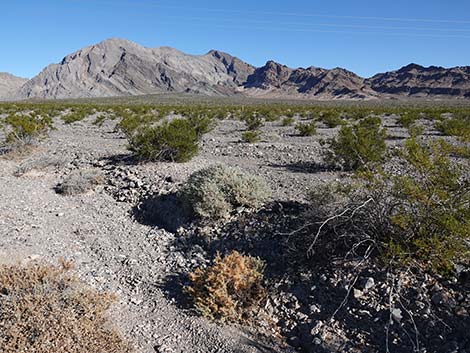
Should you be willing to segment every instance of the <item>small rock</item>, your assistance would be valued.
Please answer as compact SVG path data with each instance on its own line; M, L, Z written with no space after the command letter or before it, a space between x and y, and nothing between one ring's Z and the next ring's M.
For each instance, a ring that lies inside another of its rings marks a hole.
M363 292L361 290L355 289L354 288L353 293L354 297L357 299L361 298L362 296L363 298Z
M373 278L371 277L369 277L365 283L364 288L366 290L368 290L374 287L375 286L375 282Z
M400 323L402 319L403 318L401 309L397 308L394 308L391 313L393 320L394 320L398 323Z

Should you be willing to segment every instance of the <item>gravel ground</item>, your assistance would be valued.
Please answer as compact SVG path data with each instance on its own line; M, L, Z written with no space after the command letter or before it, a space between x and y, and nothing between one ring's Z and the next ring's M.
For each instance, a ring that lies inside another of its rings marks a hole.
M273 199L282 202L303 202L307 189L320 183L343 178L342 173L321 169L320 140L334 136L336 130L320 127L315 137L298 137L293 126L283 127L280 122L267 123L262 129L262 141L253 145L240 142L245 123L232 120L221 121L216 129L204 137L200 154L190 162L182 164L162 163L135 164L129 156L125 138L115 131L114 121L105 121L102 126L93 125L94 116L67 126L59 120L55 122L56 129L26 158L0 159L0 263L22 262L32 259L55 263L62 257L75 262L78 273L85 282L100 289L113 291L119 294L120 302L113 313L115 321L132 340L140 352L291 352L295 350L279 340L268 338L257 330L244 327L217 325L197 316L178 300L177 279L180 274L208 261L202 248L189 257L187 246L178 246L179 235L137 220L133 215L140 200L147 196L174 191L195 170L216 163L235 165L265 178L273 191ZM61 196L54 190L71 172L84 169L99 170L107 181L93 192L78 196ZM396 126L394 117L387 117L384 122L390 129L390 145L400 144L407 131ZM321 334L333 336L335 341L342 333L329 327ZM307 325L310 336L325 323L319 322ZM341 270L332 281L341 282ZM330 351L341 350L340 346L330 345ZM303 317L293 316L291 321L307 320ZM300 340L293 333L289 340ZM293 310L299 310L293 299ZM363 273L367 281L370 273Z
M120 304L116 309L116 321L138 346L141 352L290 352L288 347L262 339L246 328L213 324L189 311L179 308L162 287L166 278L178 272L184 263L182 256L171 248L175 235L164 230L138 223L131 217L132 201L138 199L133 189L120 190L119 183L132 183L128 178L140 174L143 180L154 188L172 189L196 169L215 161L230 162L223 145L228 139L234 140L233 136L227 136L224 130L208 136L201 155L188 164L164 164L130 165L114 161L126 154L126 140L116 133L112 122L107 122L101 128L90 123L95 119L91 118L68 126L56 121L56 129L25 159L0 159L0 188L2 195L0 206L0 263L24 262L29 259L42 260L54 263L61 257L74 261L79 274L87 283L100 289L114 291L119 294ZM110 185L101 186L94 192L84 195L67 197L57 194L54 189L73 169L102 168L110 178ZM255 170L267 159L255 159L249 168ZM240 163L244 159L241 153L238 158ZM223 140L215 142L219 135ZM136 187L142 182L131 184ZM17 177L19 169L22 175Z

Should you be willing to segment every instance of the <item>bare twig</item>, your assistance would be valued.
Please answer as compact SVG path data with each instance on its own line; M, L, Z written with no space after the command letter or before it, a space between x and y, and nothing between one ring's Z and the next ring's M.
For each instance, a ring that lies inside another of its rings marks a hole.
M309 247L306 254L310 255L312 254L313 248L324 226L333 220L341 217L348 213L352 209L347 207L344 211L337 215L332 216L327 219L323 222L321 224L314 238L312 243ZM374 199L370 198L367 200L362 204L353 210L350 219L354 216L357 211L366 206L369 202L374 201L372 200Z

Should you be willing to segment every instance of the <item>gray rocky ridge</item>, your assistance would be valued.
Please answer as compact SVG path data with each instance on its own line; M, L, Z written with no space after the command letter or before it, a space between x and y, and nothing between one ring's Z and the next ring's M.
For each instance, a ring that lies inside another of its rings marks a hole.
M0 72L0 100L4 99L13 98L18 90L22 85L28 81L27 79L23 78L17 77L8 73Z
M427 68L415 64L411 64L395 71L378 74L370 78L362 78L354 73L341 68L326 69L315 67L293 69L270 60L262 67L257 68L235 57L223 52L212 50L203 55L190 55L169 47L148 48L127 40L113 38L79 50L65 57L60 63L47 66L43 71L30 80L18 78L8 74L0 74L0 99L46 99L107 97L145 95L163 93L191 93L212 96L225 96L240 95L269 98L334 99L420 98L470 98L470 67L447 68L432 66Z

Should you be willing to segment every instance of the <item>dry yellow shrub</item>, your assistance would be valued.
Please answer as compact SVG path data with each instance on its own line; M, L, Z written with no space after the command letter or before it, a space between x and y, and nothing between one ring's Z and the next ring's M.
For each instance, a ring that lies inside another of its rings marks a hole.
M262 284L263 278L264 263L260 259L243 255L235 251L225 257L217 255L212 266L204 269L198 268L188 276L193 284L185 289L192 297L196 306L201 314L212 319L224 321L245 321L251 318L265 296L265 291Z
M4 353L20 353L24 352L33 353L82 353L86 352L101 353L126 353L134 351L131 347L109 323L107 312L111 305L116 300L114 295L101 293L85 287L70 271L71 267L70 263L62 262L61 266L44 265L32 263L25 266L13 265L0 265L0 351Z

